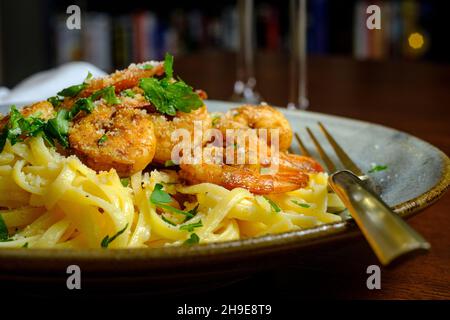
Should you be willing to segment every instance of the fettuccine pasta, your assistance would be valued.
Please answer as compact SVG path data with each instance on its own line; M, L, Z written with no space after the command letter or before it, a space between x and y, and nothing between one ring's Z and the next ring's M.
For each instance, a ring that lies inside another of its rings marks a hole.
M46 145L42 137L38 136L12 145L8 141L0 157L0 216L8 231L9 239L0 243L0 247L57 248L100 248L153 247L234 240L313 227L318 225L340 221L340 216L326 211L330 201L334 207L343 207L336 197L327 191L327 173L311 174L308 187L281 194L273 194L266 196L255 195L242 188L228 190L216 184L204 183L187 186L181 183L175 171L164 170L140 171L132 175L124 184L114 169L97 173L85 165L74 155L67 157L61 155L53 148ZM179 212L170 210L151 201L155 186L162 186L161 192L171 195L174 200L170 205L184 212L192 212L189 219Z

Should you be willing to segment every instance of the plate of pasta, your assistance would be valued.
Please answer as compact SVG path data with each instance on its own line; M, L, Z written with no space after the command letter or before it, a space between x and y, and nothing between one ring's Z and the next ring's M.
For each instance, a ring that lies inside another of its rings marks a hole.
M404 218L430 204L443 194L449 183L449 160L441 151L421 140L396 130L369 123L315 113L283 110L266 105L255 106L208 100L205 92L194 89L173 74L173 57L167 54L165 60L135 64L102 78L93 78L89 73L84 82L61 90L53 97L18 108L14 106L2 106L3 116L0 121L0 267L5 278L18 272L23 275L62 270L74 262L99 277L99 272L108 271L108 276L120 274L156 279L175 278L207 270L208 277L217 273L227 273L226 268L237 262L242 266L251 266L257 258L265 259L270 256L357 235L358 231L338 197L329 190L327 174L318 160L298 155L292 141L293 131L301 132L306 125L321 121L330 128L344 148L379 185L382 197Z

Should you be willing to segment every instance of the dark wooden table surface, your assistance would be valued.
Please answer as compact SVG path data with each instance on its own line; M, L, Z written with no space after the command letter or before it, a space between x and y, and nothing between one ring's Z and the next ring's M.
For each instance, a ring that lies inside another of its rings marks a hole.
M306 260L293 257L291 264L275 270L259 274L230 286L213 292L217 295L232 293L248 297L256 294L266 298L275 297L302 298L407 299L450 299L450 193L447 193L440 201L409 220L410 224L432 244L431 252L382 270L381 290L368 290L366 286L366 266L379 263L363 239L315 253ZM312 57L309 61L309 86L310 110L369 121L392 127L407 132L433 144L449 155L450 151L450 65L439 65L420 62L397 61L375 62L361 62L339 57ZM212 99L229 100L235 76L235 60L233 55L213 52L177 59L175 69L187 82L206 90ZM288 59L285 55L260 53L257 58L257 73L258 87L265 100L272 104L282 106L287 103L288 89Z

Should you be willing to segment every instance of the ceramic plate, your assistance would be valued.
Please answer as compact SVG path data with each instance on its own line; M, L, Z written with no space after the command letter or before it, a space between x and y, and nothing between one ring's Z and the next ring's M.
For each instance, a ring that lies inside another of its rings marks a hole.
M321 226L305 230L228 242L194 246L151 249L93 250L52 250L36 249L30 250L16 249L0 250L0 280L53 280L58 281L66 276L66 266L73 264L79 265L83 271L83 278L96 283L125 284L134 288L138 284L150 284L147 289L154 292L183 290L192 286L211 286L215 282L220 283L226 280L234 280L259 268L277 265L292 254L299 255L308 249L321 251L321 246L345 238L357 236L360 232L350 219L344 222ZM306 125L318 132L317 136L322 138L316 123L320 120L363 171L368 171L374 163L387 165L388 169L372 175L380 189L382 198L400 215L405 218L433 203L446 191L450 180L450 161L444 153L431 145L408 134L376 124L311 112L283 110L295 131L304 136ZM208 101L207 105L210 111L224 111L237 105L228 102ZM0 112L7 113L6 109L0 107ZM323 145L327 146L326 140L322 139ZM282 255L284 259L273 259ZM293 149L298 150L294 142ZM313 145L307 145L313 151ZM329 154L334 154L328 149Z

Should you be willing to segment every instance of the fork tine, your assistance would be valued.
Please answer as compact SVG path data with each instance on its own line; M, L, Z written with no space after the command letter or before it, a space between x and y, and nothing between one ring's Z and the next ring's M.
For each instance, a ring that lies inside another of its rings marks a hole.
M334 164L330 158L328 156L324 150L321 146L316 138L310 129L307 127L306 129L314 144L320 156L324 162L327 167L329 172L332 173L336 171L336 168Z
M362 176L364 175L362 171L359 168L351 159L347 154L340 146L331 135L321 122L317 122L321 130L332 147L338 157L346 169L352 171L355 175Z
M302 155L310 157L311 156L309 152L303 143L300 137L296 131L294 134L294 135L299 145Z

